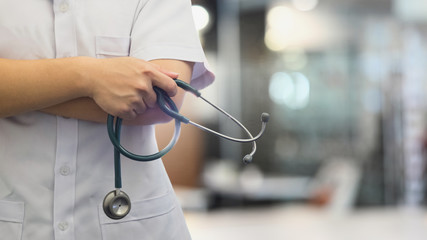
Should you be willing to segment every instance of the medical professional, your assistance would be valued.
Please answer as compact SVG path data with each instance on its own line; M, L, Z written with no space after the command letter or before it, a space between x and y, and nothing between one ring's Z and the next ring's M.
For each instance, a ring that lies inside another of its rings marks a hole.
M135 153L147 155L157 151L153 124L170 120L155 105L156 96L152 89L153 85L161 87L180 105L183 99L183 92L177 88L172 78L178 77L200 89L205 87L213 81L213 75L207 68L204 54L193 23L190 0L25 0L21 1L1 0L0 5L0 240L70 240L187 239L191 239L182 213L161 160L143 163L122 159L123 189L132 199L132 209L125 218L118 220L108 218L101 207L105 195L114 188L113 148L108 137L105 123L107 113L124 118L126 126L122 127L122 144Z

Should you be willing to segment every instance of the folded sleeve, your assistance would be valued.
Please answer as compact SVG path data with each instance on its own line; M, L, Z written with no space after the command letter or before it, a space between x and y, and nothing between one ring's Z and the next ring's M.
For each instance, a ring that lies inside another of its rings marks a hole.
M212 83L214 79L214 75L210 70L193 20L190 0L146 0L144 4L140 7L139 12L135 20L131 35L131 41L130 56L140 58L148 61L156 59L173 59L194 62L193 74L191 81L191 85L197 89L201 89Z

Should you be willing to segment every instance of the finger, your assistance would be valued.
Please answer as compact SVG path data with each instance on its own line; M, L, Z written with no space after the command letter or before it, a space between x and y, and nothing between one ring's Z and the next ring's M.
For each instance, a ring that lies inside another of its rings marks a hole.
M152 90L145 93L142 98L144 105L149 106L147 107L154 108L156 106L157 98L157 97L156 93Z
M152 85L160 88L165 91L168 95L168 96L172 97L176 95L177 91L177 85L175 81L171 78L160 72L157 72L152 78L153 80Z
M170 71L160 68L159 71L171 78L173 79L177 79L179 75L178 73Z
M151 84L153 87L156 86L162 89L171 97L175 96L177 92L177 86L175 82L171 77L164 73L160 70L160 66L152 63L149 63L148 68L145 72L147 75L151 80ZM171 75L175 76L178 74L172 74Z
M129 110L124 112L122 112L116 115L119 117L126 120L132 120L136 118L137 114L135 110L133 109Z
M142 114L146 111L147 107L147 106L142 99L140 101L133 103L133 110L136 115L138 115Z
M168 70L163 68L160 66L154 63L150 62L150 64L154 66L156 69L169 77L173 79L175 79L179 77L179 73L171 71Z
M179 74L179 73L171 71L170 71L166 69L161 66L154 63L150 62L151 65L159 71L164 74L173 79L174 79L178 78Z

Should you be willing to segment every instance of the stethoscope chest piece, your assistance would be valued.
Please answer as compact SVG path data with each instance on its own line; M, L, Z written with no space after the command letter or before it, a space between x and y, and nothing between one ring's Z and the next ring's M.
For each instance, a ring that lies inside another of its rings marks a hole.
M124 192L119 190L114 190L110 192L109 192L104 199L103 204L103 209L106 215L112 219L116 219L117 220L123 218L129 213L131 208L131 204L129 196Z

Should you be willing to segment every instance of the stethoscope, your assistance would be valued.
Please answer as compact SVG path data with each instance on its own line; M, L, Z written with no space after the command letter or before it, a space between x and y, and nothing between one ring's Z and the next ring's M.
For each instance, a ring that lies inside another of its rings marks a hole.
M103 208L106 215L112 219L120 219L124 217L130 212L131 206L130 198L125 192L121 190L122 186L121 175L121 167L120 156L121 154L133 160L144 162L152 161L160 158L166 154L171 150L178 140L181 128L181 123L190 124L215 135L234 142L247 143L252 142L252 151L243 158L243 163L250 163L256 151L256 140L262 136L266 128L266 125L269 119L269 114L265 113L261 115L262 126L259 134L253 137L244 125L225 111L201 96L200 92L182 80L175 79L177 86L191 93L200 98L228 117L244 130L249 137L246 139L234 138L217 132L208 128L191 121L183 115L179 114L178 109L172 100L161 88L154 87L157 97L157 103L163 112L175 119L175 126L174 135L169 143L165 148L154 154L148 155L138 155L131 152L124 148L120 143L120 138L122 119L108 114L107 123L108 135L114 147L114 162L115 184L115 189L107 194L103 202Z

